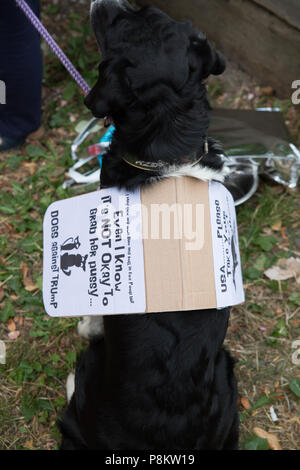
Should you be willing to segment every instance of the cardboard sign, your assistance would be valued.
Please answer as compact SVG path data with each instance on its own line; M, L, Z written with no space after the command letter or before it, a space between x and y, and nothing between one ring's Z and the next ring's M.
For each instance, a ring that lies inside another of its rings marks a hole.
M244 298L234 203L230 194L221 183L206 183L187 177L178 179L172 178L134 192L111 188L53 203L47 210L44 220L43 298L46 311L51 316L75 316L125 314L190 310L209 308L221 308L243 302Z

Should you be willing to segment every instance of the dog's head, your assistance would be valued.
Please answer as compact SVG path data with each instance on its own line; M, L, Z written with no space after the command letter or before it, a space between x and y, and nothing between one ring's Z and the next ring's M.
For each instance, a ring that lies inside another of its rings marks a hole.
M99 68L99 77L98 81L86 99L86 104L97 118L111 115L115 118L127 115L127 111L131 109L150 111L168 107L174 100L174 96L183 94L192 98L197 98L197 90L203 80L211 74L220 75L225 69L225 59L211 47L205 36L194 30L189 22L178 22L173 20L167 15L155 8L150 7L139 10L134 9L126 0L93 0L91 7L91 21L99 46L103 60Z
M99 79L84 102L95 116L101 118L107 116L112 117L116 128L114 140L122 151L141 157L145 160L161 159L172 162L179 159L184 155L190 155L201 147L201 138L207 135L209 123L209 107L203 82L210 74L221 74L225 68L225 61L221 54L215 51L204 36L193 28L190 22L177 22L155 7L135 9L125 0L93 0L91 7L91 21L103 59L99 67Z

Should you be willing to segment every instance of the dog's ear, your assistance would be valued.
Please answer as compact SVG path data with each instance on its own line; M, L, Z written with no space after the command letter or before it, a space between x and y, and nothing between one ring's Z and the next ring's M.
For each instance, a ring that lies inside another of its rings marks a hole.
M211 74L215 75L219 75L223 73L226 67L226 61L224 56L219 52L214 49L206 38L206 37L201 34L196 35L191 38L191 45L193 50L196 54L200 64L201 68L201 74L203 79L207 78Z
M86 97L84 101L85 105L90 109L94 116L101 118L105 117L111 113L112 101L111 99L112 95L112 91L114 88L112 81L113 81L113 74L110 74L108 64L105 60L99 65L99 76L97 82L90 92Z

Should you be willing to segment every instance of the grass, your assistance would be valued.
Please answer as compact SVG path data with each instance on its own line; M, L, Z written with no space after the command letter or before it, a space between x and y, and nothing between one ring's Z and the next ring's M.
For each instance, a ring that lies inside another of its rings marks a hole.
M76 319L52 319L44 314L41 292L42 272L42 219L48 205L55 200L69 197L74 191L62 189L66 169L71 165L70 145L76 133L74 128L78 122L90 117L82 102L82 96L59 62L44 48L45 65L44 80L44 134L34 137L21 149L0 155L0 339L5 342L7 350L6 365L0 365L0 449L56 449L59 442L59 434L55 423L66 403L65 382L68 373L73 369L77 354L87 345L76 333ZM292 363L293 342L300 339L300 302L299 287L294 280L278 283L267 279L263 272L283 257L299 256L300 195L268 182L261 182L258 192L248 203L238 208L239 231L247 302L233 310L226 343L236 359L236 372L239 380L241 423L241 448L265 448L267 443L253 436L253 427L260 427L277 435L283 449L296 449L300 447L299 384L299 367ZM55 31L59 41L89 83L93 84L97 75L97 65L100 60L95 42L88 23L88 14L77 5L71 14L58 4L45 2L44 21L51 31ZM275 102L282 107L290 124L296 143L300 137L297 117L288 102L266 97L265 103ZM226 94L220 82L211 87L212 98L216 105ZM270 413L272 405L279 419L275 424L272 420ZM229 103L234 103L235 96L228 94Z
M232 350L237 361L236 371L238 376L240 396L248 398L250 405L249 410L241 408L241 428L243 447L247 446L247 441L253 439L252 433L253 427L260 427L278 435L281 446L285 449L299 449L299 394L293 392L291 388L292 381L299 376L299 365L293 364L292 357L294 351L292 345L300 336L300 323L299 319L300 305L299 285L294 281L270 281L263 274L265 270L276 263L278 259L295 255L295 247L293 241L299 229L299 197L279 187L262 184L257 194L246 204L238 209L238 217L244 280L247 300L245 304L233 309L230 326L226 341L228 347ZM270 415L270 406L275 408L278 419L277 423L273 422ZM285 228L279 229L280 224Z

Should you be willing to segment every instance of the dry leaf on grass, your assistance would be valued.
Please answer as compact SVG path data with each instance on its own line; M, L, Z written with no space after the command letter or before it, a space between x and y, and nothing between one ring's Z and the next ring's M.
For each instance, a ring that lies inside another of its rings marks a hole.
M262 87L259 91L259 96L273 96L275 93L275 89L270 86L265 86L267 87Z
M18 398L21 394L23 390L23 387L19 387L21 388L18 388L15 394L15 398L18 399Z
M29 292L32 292L38 289L38 286L35 284L28 282L27 282L25 286L25 290Z
M28 267L26 263L22 262L21 262L20 267L22 272L23 280L24 283L24 279L27 277L28 273Z
M245 409L247 410L251 408L251 406L248 399L246 397L242 397L241 399L241 403L244 408Z
M8 333L8 335L9 339L13 340L17 339L20 335L20 331L16 330L14 331L10 331L10 333Z
M281 281L293 278L296 278L297 282L300 283L300 258L292 257L288 259L280 259L276 265L269 269L264 273L268 278L272 280Z
M45 134L45 130L43 126L42 125L39 129L34 132L30 134L29 135L26 140L27 142L34 141L39 141Z
M22 326L24 322L24 317L20 316L16 316L14 319L15 322L18 323L19 326Z
M32 279L28 274L28 266L25 264L27 263L22 262L20 266L21 268L23 280L23 284L25 288L25 290L31 292L38 289L38 286L35 284L34 283Z
M9 319L8 322L7 327L11 332L16 330L16 325L13 319Z
M268 432L258 427L256 427L253 429L253 433L257 436L264 439L267 439L269 447L273 450L282 450L282 448L279 443L277 436Z
M271 229L274 231L280 231L282 228L282 223L281 221L277 221L276 223L271 226Z
M35 450L34 449L33 441L31 439L30 441L26 441L24 444L24 448L31 450Z
M5 294L4 290L2 286L0 286L0 303L2 301L5 295Z
M29 173L31 176L34 175L36 167L37 167L37 163L33 162L24 162L24 164L23 164L26 169L28 169Z

